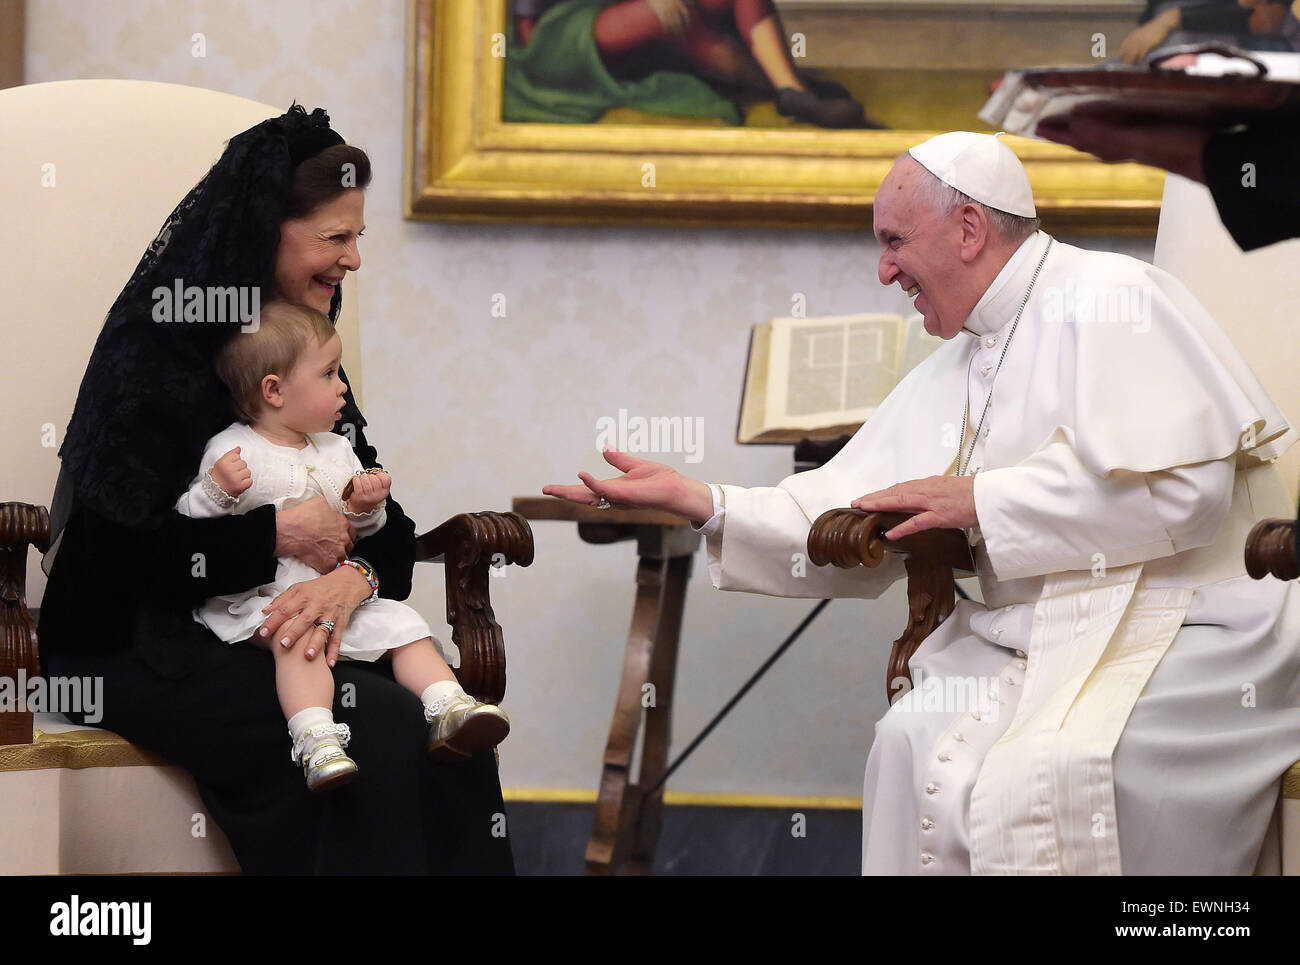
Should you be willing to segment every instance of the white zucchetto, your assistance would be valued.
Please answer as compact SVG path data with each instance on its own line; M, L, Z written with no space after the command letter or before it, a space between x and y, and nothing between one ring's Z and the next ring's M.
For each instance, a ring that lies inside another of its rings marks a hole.
M1022 164L1014 152L999 140L1000 135L991 135L968 132L951 132L938 135L909 150L911 156L938 179L984 205L1029 219L1037 216L1029 179Z

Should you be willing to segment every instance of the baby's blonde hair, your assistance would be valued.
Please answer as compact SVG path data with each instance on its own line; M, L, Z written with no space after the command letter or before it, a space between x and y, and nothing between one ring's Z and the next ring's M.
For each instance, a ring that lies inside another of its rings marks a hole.
M317 347L326 343L337 333L327 315L307 306L278 299L261 306L257 329L250 331L241 331L231 337L221 351L215 363L217 373L229 391L238 419L245 424L251 424L261 410L262 400L261 385L264 378L272 373L285 379L314 340Z

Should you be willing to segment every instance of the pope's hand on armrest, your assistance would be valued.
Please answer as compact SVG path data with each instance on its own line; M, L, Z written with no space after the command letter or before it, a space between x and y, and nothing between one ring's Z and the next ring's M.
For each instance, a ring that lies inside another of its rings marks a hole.
M878 512L912 513L912 517L885 533L886 538L896 540L920 531L933 528L966 529L977 526L979 522L974 497L974 476L935 476L911 480L857 498L850 504L852 508Z

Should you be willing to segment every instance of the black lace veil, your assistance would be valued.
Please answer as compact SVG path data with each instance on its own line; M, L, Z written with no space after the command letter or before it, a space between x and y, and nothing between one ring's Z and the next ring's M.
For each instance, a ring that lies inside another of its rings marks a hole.
M284 219L292 170L298 162L344 140L329 128L329 115L319 107L310 114L296 102L285 114L267 120L231 138L219 160L173 210L110 309L89 360L59 454L62 462L52 503L52 546L42 566L49 573L63 528L79 505L122 526L150 528L159 525L193 477L206 441L236 418L227 394L212 363L227 339L240 330L237 321L155 320L155 289L228 287L257 288L262 303L271 299L280 225ZM336 320L342 297L337 289L329 311Z

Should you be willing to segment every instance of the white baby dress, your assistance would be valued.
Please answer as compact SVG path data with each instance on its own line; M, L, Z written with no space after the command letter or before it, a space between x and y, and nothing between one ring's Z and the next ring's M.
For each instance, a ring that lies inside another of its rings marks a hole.
M332 432L308 434L308 445L302 449L274 444L238 421L208 440L198 473L188 491L179 498L176 509L194 519L245 513L270 502L278 512L321 495L339 512L346 512L340 493L355 473L363 468L346 439ZM322 575L297 558L279 558L274 582L241 593L210 598L192 614L227 644L249 639L267 618L261 610L292 585ZM342 636L339 658L372 662L387 651L432 635L427 624L416 611L402 603L381 597L354 610ZM203 491L202 478L221 457L238 446L252 476L252 485L229 510L221 507ZM387 516L382 506L363 517L351 516L359 540L381 529Z

